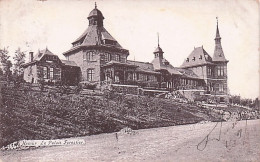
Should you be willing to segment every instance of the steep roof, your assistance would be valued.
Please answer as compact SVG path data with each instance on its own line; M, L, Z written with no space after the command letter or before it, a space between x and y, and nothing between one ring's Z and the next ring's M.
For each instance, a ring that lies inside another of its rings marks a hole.
M100 27L93 25L92 25L88 27L81 36L76 39L72 44L80 43L79 44L79 45L83 45L88 46L100 44L99 45L105 44L104 40L108 40L113 41L113 44L108 44L117 48L122 48L122 47L111 35L104 27Z
M214 64L212 63L212 59L211 56L202 48L204 47L196 47L198 48L194 48L194 49L191 53L186 60L184 60L183 64L181 65L182 69L184 67L189 67L202 65L207 64Z
M158 45L159 46L155 49L154 53L164 53L160 46Z
M89 14L88 18L95 16L104 18L102 12L96 8L96 5L95 7Z
M33 60L27 63L25 63L21 66L25 67L29 65L33 64L39 61L46 55L51 55L56 56L59 60L59 57L51 52L47 47L46 48L42 50L38 50L38 53L33 56Z
M187 78L200 79L202 78L198 78L200 77L196 75L192 70L188 69L177 68L177 70L181 73L183 77Z
M54 54L46 47L45 49L41 50L39 50L37 54L33 57L33 60L39 61L44 55L56 55Z
M170 72L172 74L180 75L180 74L176 69L176 68L171 65L169 61L164 58L157 57L150 63L152 63L155 70L166 70Z
M215 47L214 54L213 55L213 59L211 59L215 62L227 62L228 61L225 57L222 47L220 44L216 44Z
M215 40L215 47L213 57L212 61L213 60L215 62L228 62L228 61L225 57L222 47L221 42L221 38L219 33L218 22L217 23L216 35Z

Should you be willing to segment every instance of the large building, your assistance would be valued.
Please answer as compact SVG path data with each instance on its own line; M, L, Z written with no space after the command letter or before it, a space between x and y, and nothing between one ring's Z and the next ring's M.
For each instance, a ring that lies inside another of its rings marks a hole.
M220 101L227 101L227 94L228 90L227 83L227 61L224 55L221 44L221 39L217 23L217 28L215 42L215 49L213 58L201 47L195 48L184 62L181 67L175 67L164 57L164 53L158 42L158 46L153 53L154 59L150 62L143 62L128 60L129 51L121 46L104 27L104 17L100 10L98 10L95 4L95 8L90 12L88 17L89 25L82 35L72 43L72 48L62 54L66 57L66 61L59 61L61 71L59 76L61 80L68 80L68 78L74 78L70 83L74 82L75 84L79 82L88 84L96 84L98 89L107 84L111 84L118 87L134 87L138 92L136 93L152 93L178 90L185 94L199 92L199 95L210 96L214 96ZM62 69L66 64L69 66L79 67L73 73L67 74L67 72ZM34 63L29 63L24 67L28 67ZM29 78L27 72L25 74L25 78ZM71 75L71 77L66 77L67 75ZM45 77L49 77L47 73Z

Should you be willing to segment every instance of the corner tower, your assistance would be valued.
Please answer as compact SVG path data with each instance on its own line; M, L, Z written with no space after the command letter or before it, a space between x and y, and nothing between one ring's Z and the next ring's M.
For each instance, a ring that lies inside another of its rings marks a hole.
M216 18L217 20L216 36L214 40L215 40L215 47L213 56L212 61L215 65L214 76L214 82L215 82L214 86L214 90L216 95L219 96L219 101L222 102L228 102L228 96L227 73L227 65L228 61L225 57L222 47L221 43L221 39L218 24L218 18Z

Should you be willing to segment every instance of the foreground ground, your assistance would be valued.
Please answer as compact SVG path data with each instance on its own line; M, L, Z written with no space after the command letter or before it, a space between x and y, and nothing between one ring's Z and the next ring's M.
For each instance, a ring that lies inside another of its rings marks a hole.
M60 146L50 147L27 150L19 151L6 151L2 152L2 161L260 161L260 120L243 121L235 122L223 122L221 128L221 123L214 122L193 124L188 125L176 126L157 128L138 130L131 134L121 133L123 132L118 133L118 141L115 133L104 134L82 137L78 137L86 141L86 145Z

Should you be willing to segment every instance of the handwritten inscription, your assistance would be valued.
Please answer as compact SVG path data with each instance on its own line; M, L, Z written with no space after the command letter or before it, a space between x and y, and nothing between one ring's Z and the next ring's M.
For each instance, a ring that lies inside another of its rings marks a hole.
M214 126L202 141L198 143L197 148L200 151L206 150L205 149L210 141L219 141L217 142L223 141L225 145L226 148L229 149L233 147L237 144L237 140L241 139L242 135L245 135L247 132L247 121L246 119L245 126L241 129L240 127L240 129L236 127L239 121L241 121L243 116L241 116L240 114L236 117L235 121L232 122L230 128L223 130L222 127L223 122L217 122ZM218 133L216 134L218 135L216 139L216 137L212 137L212 131L219 129ZM243 141L243 145L245 142L246 141ZM222 118L223 116L225 114L222 114ZM232 116L228 117L231 118L231 117ZM244 128L244 132L243 130Z

